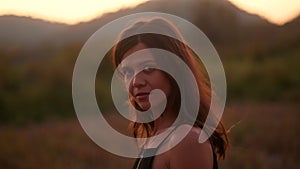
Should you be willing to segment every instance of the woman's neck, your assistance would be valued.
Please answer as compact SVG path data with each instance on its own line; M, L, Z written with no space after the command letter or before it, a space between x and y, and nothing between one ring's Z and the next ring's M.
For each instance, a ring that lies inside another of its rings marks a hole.
M177 117L173 111L165 111L161 116L154 121L154 127L153 134L155 135L159 134L164 131L168 129L168 128L172 126L172 125L176 119L176 117Z

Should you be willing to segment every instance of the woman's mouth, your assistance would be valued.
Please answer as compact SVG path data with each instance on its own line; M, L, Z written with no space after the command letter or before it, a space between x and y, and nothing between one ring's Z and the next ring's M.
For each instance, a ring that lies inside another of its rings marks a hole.
M139 93L135 95L135 98L140 101L144 100L148 100L149 96L149 93Z

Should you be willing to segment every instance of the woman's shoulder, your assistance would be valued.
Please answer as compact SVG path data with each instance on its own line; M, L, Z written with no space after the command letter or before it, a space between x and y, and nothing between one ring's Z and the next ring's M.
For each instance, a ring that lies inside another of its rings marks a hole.
M193 149L194 145L196 147L210 146L209 147L211 150L211 145L209 141L210 140L205 141L204 143L200 143L199 141L199 137L201 132L204 132L201 128L197 127L187 124L183 124L179 126L178 126L173 133L170 138L170 141L175 140L180 140L180 142L178 142L178 146L189 146L186 148L192 147Z
M176 140L184 143L187 142L194 143L198 143L198 141L200 134L202 131L202 129L198 127L193 126L188 124L181 124L175 128L173 132L170 136L170 140L168 141L174 141Z
M187 124L185 124L177 127L173 134L171 135L170 140L171 142L180 139L177 137L182 137L182 135L185 131L186 134L177 145L173 147L170 151L171 156L170 157L170 168L198 168L200 164L202 168L212 168L213 162L213 154L211 145L209 141L210 140L208 140L203 143L199 143L199 136L202 131L201 128L192 126Z

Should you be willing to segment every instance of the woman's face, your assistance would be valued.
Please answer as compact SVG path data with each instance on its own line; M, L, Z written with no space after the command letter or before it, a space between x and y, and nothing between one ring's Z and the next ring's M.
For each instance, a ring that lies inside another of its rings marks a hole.
M170 95L171 91L171 86L170 81L166 75L161 71L159 69L155 69L155 67L158 67L153 55L148 51L144 51L147 53L139 54L133 54L136 52L143 49L147 49L147 46L141 43L138 44L126 52L122 58L122 61L120 65L120 69L123 76L126 87L129 89L129 96L132 97L139 107L143 110L148 110L151 106L155 107L159 105L163 102L165 98L160 95L153 93L151 99L153 95L152 105L150 104L149 97L151 91L155 89L160 89L165 95L167 99Z

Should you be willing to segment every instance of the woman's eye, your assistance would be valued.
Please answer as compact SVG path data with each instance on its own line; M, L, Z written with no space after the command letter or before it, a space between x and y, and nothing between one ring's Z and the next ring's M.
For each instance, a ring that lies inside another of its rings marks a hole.
M126 77L133 75L133 71L130 69L126 69L128 68L122 70L122 75L124 76L128 76Z
M155 70L155 68L154 67L146 66L145 66L143 70L144 72L149 73Z

